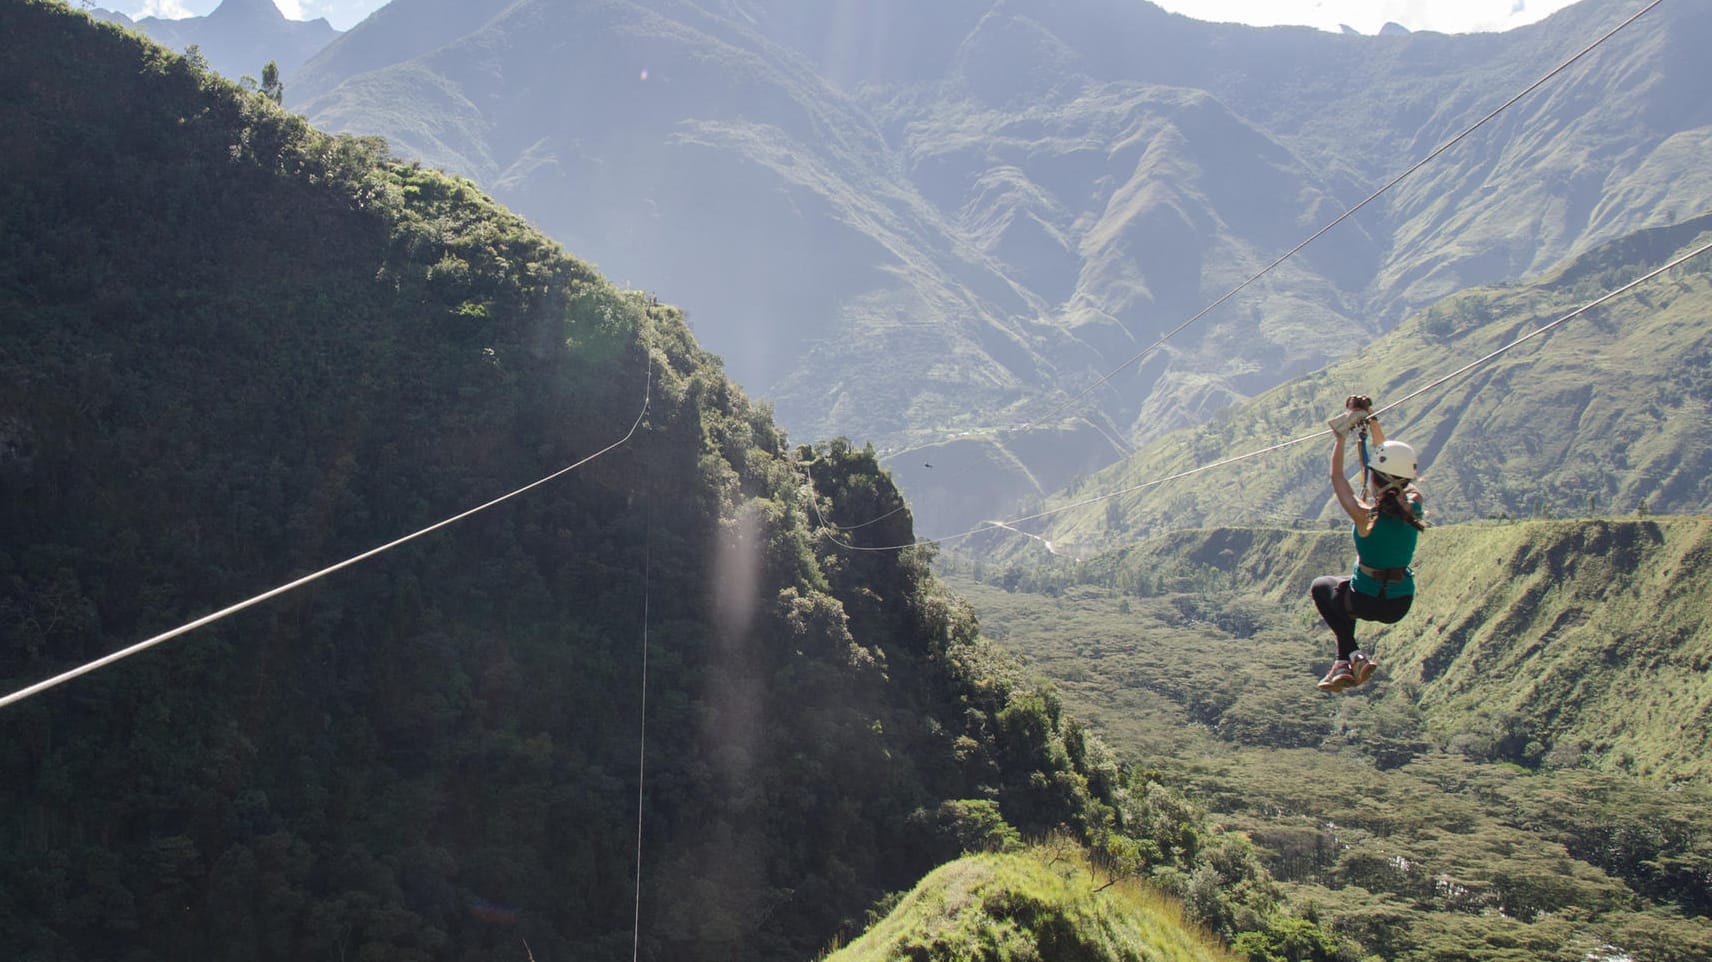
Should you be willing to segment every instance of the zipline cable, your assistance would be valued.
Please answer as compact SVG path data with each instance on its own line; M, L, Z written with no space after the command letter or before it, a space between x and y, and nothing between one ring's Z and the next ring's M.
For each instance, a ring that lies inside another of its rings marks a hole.
M1016 525L1036 520L1259 457L1333 434L1329 428L1231 457L1034 514L1002 521L985 521L973 528L953 535L888 546L859 546L842 541L828 533L822 533L829 541L847 550L862 551L889 551L953 541L994 529L1009 529L1044 542L1039 536L1015 529ZM1695 258L1712 252L1712 241L1647 273L1441 377L1372 412L1377 416L1462 376L1522 344L1622 295Z
M1389 404L1375 411L1374 415L1393 409L1400 405L1463 375L1503 353L1533 338L1545 333L1574 318L1694 258L1712 250L1712 243L1708 243L1643 276L1620 287L1568 314L1525 335Z
M1646 6L1560 64L1473 124L1447 141L1364 199L1207 306L1046 414L1018 426L1015 430L1025 431L1058 416L1117 375L1161 347L1173 337L1198 321L1391 189L1513 105L1585 56L1659 5L1664 0L1652 0Z
M628 442L632 438L647 412L651 395L652 358L648 362L642 407L628 432L620 439L576 462L516 490L412 533L172 629L0 698L0 709L7 706L244 610L436 531L523 494L578 469Z
M809 505L817 521L820 528L845 532L854 531L877 523L907 509L908 504L902 504L878 516L854 525L837 525L829 521L821 511L816 494L812 472L807 463L797 461L792 462L801 469L808 483L808 497Z
M840 531L853 531L866 527L884 520L906 509L908 505L902 505L867 521L852 525L826 525Z

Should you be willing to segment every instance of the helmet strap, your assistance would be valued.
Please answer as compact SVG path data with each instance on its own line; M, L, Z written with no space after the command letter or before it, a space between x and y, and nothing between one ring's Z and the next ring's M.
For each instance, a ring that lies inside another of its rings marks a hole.
M1359 430L1358 441L1359 456L1362 467L1362 480L1361 499L1365 502L1369 497L1369 482L1371 475L1371 470L1367 445L1368 435L1367 427L1364 423Z

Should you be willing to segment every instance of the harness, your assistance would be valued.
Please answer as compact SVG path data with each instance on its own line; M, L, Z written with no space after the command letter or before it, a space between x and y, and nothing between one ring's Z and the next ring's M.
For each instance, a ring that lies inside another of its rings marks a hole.
M1378 582L1380 589L1378 597L1382 599L1386 598L1388 585L1395 582L1400 582L1409 577L1410 571L1408 567L1377 568L1366 564L1357 559L1356 565L1359 571ZM1367 430L1364 422L1358 436L1359 452L1363 469L1362 474L1362 496L1364 500L1369 496L1368 484L1370 473L1368 465ZM1348 585L1343 594L1343 602L1347 613L1354 617L1354 608L1353 597L1355 593L1353 585Z
M1372 567L1357 560L1357 566L1361 572L1381 583L1381 589L1380 598L1385 597L1385 590L1387 583L1403 581L1409 574L1409 568L1405 567L1381 568Z
M1365 564L1358 559L1356 563L1358 568L1362 573L1379 582L1380 590L1377 597L1384 600L1387 596L1387 588L1390 583L1403 581L1411 573L1408 567L1376 568ZM1352 584L1345 583L1342 593L1343 607L1352 620L1355 616L1354 607L1354 596L1356 592Z

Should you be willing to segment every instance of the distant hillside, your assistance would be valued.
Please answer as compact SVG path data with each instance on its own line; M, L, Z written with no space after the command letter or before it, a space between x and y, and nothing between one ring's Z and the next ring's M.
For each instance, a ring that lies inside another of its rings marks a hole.
M91 11L92 15L134 28L181 54L194 44L214 70L233 81L246 75L259 79L266 62L274 61L286 79L300 66L341 34L324 17L306 21L289 21L272 0L223 0L209 15L170 19L147 16L134 21L118 12L97 8Z
M1070 960L1081 962L1126 962L1143 959L1159 962L1222 962L1237 959L1197 930L1179 908L1133 880L1109 889L1072 847L1046 845L1024 853L971 855L933 871L857 941L826 956L822 962L887 962L901 958L928 962Z
M1667 3L1154 354L1066 411L1057 408L1632 12L1587 0L1532 26L1497 35L1390 34L1376 38L1198 23L1138 1L1082 0L1035 9L981 0L831 4L397 0L306 64L290 99L328 129L385 136L402 154L467 175L617 279L647 283L678 304L739 382L776 403L781 422L801 434L875 440L932 535L961 529L1117 460L1129 449L1339 358L1428 305L1468 287L1535 276L1594 244L1712 208L1712 183L1697 160L1712 130L1712 106L1700 95L1700 51L1712 42L1712 7Z
M1388 435L1417 446L1430 518L1444 523L1486 518L1535 518L1636 511L1681 513L1712 511L1712 381L1705 375L1712 349L1712 256L1708 254L1402 405L1382 419ZM1341 519L1328 484L1330 435L1223 469L1165 483L1153 483L1181 472L1315 433L1349 393L1370 393L1381 406L1411 393L1712 239L1711 215L1625 237L1590 251L1537 283L1478 289L1434 305L1381 339L1320 371L1270 390L1213 418L1206 425L1163 437L1118 466L1091 476L1053 504L1087 503L1047 518L1044 536L1084 554L1161 531L1230 522L1297 524Z

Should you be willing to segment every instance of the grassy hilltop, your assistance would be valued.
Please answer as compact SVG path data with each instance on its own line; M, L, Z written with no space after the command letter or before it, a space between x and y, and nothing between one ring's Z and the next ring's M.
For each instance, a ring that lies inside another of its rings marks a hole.
M826 956L821 962L889 962L898 958L929 962L1029 962L1042 959L1057 962L1236 962L1234 957L1186 916L1179 904L1132 880L1112 880L1086 860L1080 849L1059 840L1018 852L970 855L940 867L898 900L896 907L855 942Z

